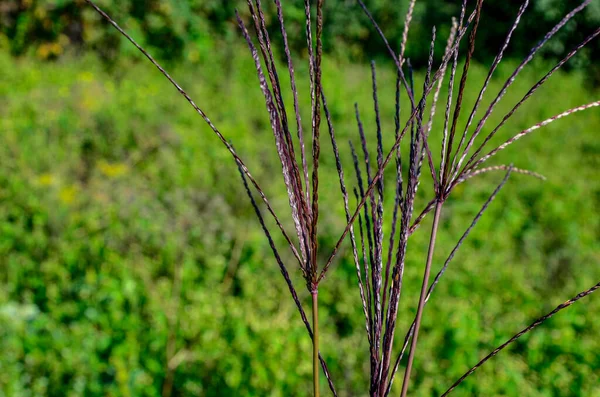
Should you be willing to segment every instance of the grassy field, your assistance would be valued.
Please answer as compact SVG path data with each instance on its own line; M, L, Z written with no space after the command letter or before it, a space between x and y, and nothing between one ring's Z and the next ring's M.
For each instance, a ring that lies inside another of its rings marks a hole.
M108 72L92 55L45 63L0 53L0 318L0 396L306 396L311 388L311 345L239 181L234 162L209 129L159 73L145 62L124 63ZM420 396L438 395L487 352L538 317L600 279L600 156L598 108L550 124L498 155L492 164L511 164L545 174L547 182L514 174L462 248L426 309L413 374L413 393ZM600 297L592 296L563 312L495 358L457 389L454 395L585 396L600 395L600 322ZM266 113L255 75L245 50L234 47L199 65L179 65L173 73L241 154L281 214L289 212ZM363 396L368 387L368 348L353 265L347 248L321 288L322 350L341 396ZM324 82L347 170L352 162L346 140L358 141L352 106L358 101L368 134L375 134L368 67L325 60ZM582 75L557 75L499 131L495 143L563 110L597 99ZM501 173L482 176L458 188L445 207L434 265L435 272L501 177ZM328 138L323 139L321 249L324 259L344 228L344 217ZM428 233L417 232L409 249L397 339L399 344L415 313ZM379 71L385 145L390 148L393 137L394 70L382 65ZM524 72L500 104L489 125L493 126L549 67L538 63ZM515 65L501 67L484 101L489 102ZM305 67L298 65L305 112L308 93ZM309 303L297 268L291 271L303 301ZM479 90L479 83L468 86L466 106L472 105ZM433 193L428 185L419 189L419 201L423 207ZM484 79L485 67L473 67L473 82ZM391 210L392 194L388 191L386 212ZM291 255L278 240L289 263ZM440 134L438 118L432 134Z

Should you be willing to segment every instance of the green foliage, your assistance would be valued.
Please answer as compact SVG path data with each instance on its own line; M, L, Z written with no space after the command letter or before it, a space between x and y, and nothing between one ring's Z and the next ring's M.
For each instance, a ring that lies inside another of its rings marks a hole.
M304 396L311 388L311 344L239 182L233 161L200 119L150 65L126 63L115 80L95 57L63 58L51 64L25 58L18 60L0 53L0 129L3 137L0 158L0 396L169 396L163 385L172 376L172 396ZM499 155L495 163L510 163L546 174L546 183L515 174L476 228L427 305L414 372L414 390L417 395L437 395L485 353L542 314L599 279L600 234L597 126L600 114L592 110L549 125ZM600 302L594 295L562 313L487 364L456 391L455 395L587 396L600 394L599 322L595 321ZM235 48L180 67L173 72L246 160L280 214L288 211L272 143L266 113L245 48ZM342 396L362 395L366 389L368 351L353 266L347 249L320 289L323 352ZM356 138L352 102L359 102L367 131L374 135L368 68L325 59L325 83L340 143ZM582 89L583 76L559 74L498 135L496 143L564 109L590 101L593 95ZM434 266L435 271L501 176L489 174L457 189L444 211ZM324 143L322 161L322 254L326 256L345 225L329 145ZM403 305L399 314L399 330L405 330L414 316L427 240L422 230L409 250ZM393 136L393 72L384 68L379 71L381 108L387 148ZM517 81L499 106L497 121L548 67L539 64ZM298 65L301 93L308 93L305 65ZM308 298L296 268L290 269L305 304ZM479 87L470 87L464 106L474 103ZM429 186L418 189L423 206L431 192ZM487 93L496 93L504 80L496 78ZM350 152L342 145L343 163L349 168ZM483 78L486 70L477 66L470 72ZM513 70L506 64L497 75L506 76ZM288 264L292 255L282 249Z
M223 43L242 42L235 20L235 9L245 18L249 17L245 0L98 0L97 4L108 12L142 44L163 60L185 60L196 62L210 57L210 51ZM114 61L123 51L131 56L137 53L82 0L5 0L0 8L0 41L15 55L33 51L42 59L56 58L71 49L83 46L96 50L105 60ZM327 0L325 4L324 51L345 59L362 59L386 56L388 51L355 0ZM448 35L451 18L460 14L461 0L419 0L416 4L407 53L416 66L426 63L432 26L438 27L438 36L443 42ZM532 2L513 38L507 56L522 59L539 39L543 37L561 17L580 4L580 0L546 0ZM509 23L513 21L520 3L500 0L485 1L482 18L482 26L475 55L479 61L491 61L503 43ZM545 50L545 56L558 60L600 24L600 4L594 1L574 22L567 25L549 44ZM399 2L392 0L364 0L394 47L398 47L401 39L408 1ZM290 45L298 52L305 52L304 0L282 1L289 31ZM572 62L570 66L589 69L600 82L600 70L595 64L599 61L600 45L597 40ZM269 12L268 30L279 31L279 25L273 12ZM263 6L273 11L272 1L264 1Z

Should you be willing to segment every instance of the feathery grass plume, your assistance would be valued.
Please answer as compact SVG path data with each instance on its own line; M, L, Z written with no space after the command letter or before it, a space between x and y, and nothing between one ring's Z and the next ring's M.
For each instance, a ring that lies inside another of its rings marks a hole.
M305 192L303 188L298 163L295 157L292 135L289 130L286 113L272 51L260 0L256 0L256 10L252 0L247 0L248 5L254 24L262 55L263 61L266 65L271 86L267 84L257 51L241 18L236 14L239 26L251 52L259 78L259 83L265 97L266 105L275 139L277 151L281 161L284 180L287 189L293 220L296 226L304 261L302 268L307 287L312 296L313 348L313 375L314 395L319 396L319 349L318 306L318 284L327 269L320 273L318 269L317 258L318 186L318 171L320 152L321 72L323 18L322 13L323 0L318 0L317 7L316 52L311 72L311 77L314 101L312 101L312 154L313 158L312 181L312 205L307 200L310 196L306 177L305 158L301 159L305 176ZM312 39L310 29L310 10L308 10L307 25L308 44L312 47ZM283 14L280 7L278 7L279 19L283 27ZM288 69L291 77L293 73L290 61L288 61Z
M287 62L290 79L290 87L292 92L294 105L294 110L296 118L296 124L298 140L300 147L301 160L304 179L304 185L307 193L309 184L308 175L308 169L306 159L302 124L299 106L298 92L295 79L295 73L290 48L289 48L287 32L285 26L282 8L280 0L274 0L277 10L277 15L284 46L284 51ZM309 195L307 194L307 202L309 199Z
M408 39L408 35L413 16L414 9L416 0L410 0L409 7L405 18L405 22L402 37L399 55L400 65L401 67L404 62L404 56Z
M450 117L450 112L452 104L455 76L458 63L458 47L457 47L451 51L453 60L451 72L448 85L448 93L444 119L444 123L440 159L440 175L444 175L447 161L446 157L448 137L448 125ZM466 6L467 0L463 0L461 10L458 26L459 32L462 28L466 11Z
M276 1L279 22L284 40L284 51L288 60L288 67L294 99L294 110L296 114L297 133L300 146L302 174L304 174L304 187L298 163L295 156L294 145L288 122L282 91L260 0L247 1L256 32L260 50L267 73L263 72L260 58L246 27L240 17L236 15L243 36L247 43L255 63L261 90L263 94L275 140L277 152L282 166L282 173L288 194L293 220L296 227L300 248L300 254L273 210L263 191L233 147L189 96L162 67L113 20L90 0L86 0L101 16L107 20L155 65L166 78L172 83L208 124L233 156L239 168L243 172L244 185L248 190L247 179L251 182L261 197L289 245L301 269L309 290L313 296L313 330L311 330L301 306L297 306L313 341L313 367L315 392L318 396L318 367L320 362L332 392L336 395L328 370L318 351L318 341L317 306L316 295L319 277L316 260L316 223L318 215L318 173L320 108L321 72L322 43L321 39L323 23L322 7L323 1L319 0L317 6L317 25L316 56L313 61L310 21L310 3L306 0L307 12L307 38L309 45L311 68L311 94L314 98L312 105L313 137L313 203L309 206L310 192L302 132L302 128L292 61L286 37L283 15L280 2ZM251 201L276 257L294 300L298 305L299 301L280 259L254 199L251 196Z
M524 102L534 94L554 73L585 46L600 35L600 28L591 33L538 81L471 153L476 140L500 101L519 74L549 40L592 1L586 0L566 15L536 44L503 85L469 135L469 131L492 77L502 60L513 35L529 5L529 0L523 1L500 49L491 65L464 127L459 126L463 111L463 99L469 83L469 69L476 50L475 46L480 18L484 11L483 0L476 0L474 10L467 16L467 0L462 0L459 18L452 19L452 27L439 65L435 68L435 28L432 38L422 91L417 98L410 61L404 56L416 0L410 1L399 51L395 52L362 0L357 0L385 45L396 68L396 84L394 116L394 142L390 148L384 148L381 111L375 63L371 64L372 96L376 127L376 156L373 162L368 149L368 138L356 103L355 114L362 153L361 160L350 140L349 144L356 181L352 188L356 201L354 209L350 207L343 167L332 118L322 84L324 0L304 0L305 28L309 68L312 170L307 161L298 93L292 57L288 42L281 0L274 0L290 82L296 131L292 133L276 62L261 0L247 0L255 36L251 36L244 22L236 13L238 25L252 57L269 119L298 242L292 241L263 191L233 147L198 106L164 69L113 20L90 0L85 0L147 57L187 100L210 127L235 160L245 190L302 320L313 343L313 394L319 396L319 375L321 368L333 395L337 395L329 370L319 351L318 304L318 287L328 273L345 237L349 235L368 343L370 365L369 396L384 397L390 395L395 376L408 349L401 396L407 396L413 363L417 356L419 330L425 307L439 281L457 252L513 172L543 179L541 174L507 165L494 165L480 168L483 163L522 137L558 119L600 105L600 100L567 110L518 133L482 156L483 150L496 133ZM507 174L488 198L458 241L432 282L429 281L438 231L445 202L457 185L477 176L500 170ZM321 110L326 120L340 186L346 225L322 267L317 262L318 245L320 136ZM430 212L434 212L428 250L424 263L422 285L415 318L405 335L403 344L392 366L396 327L410 238ZM312 325L306 313L252 190L258 194L293 253L312 299ZM449 393L480 366L515 340L558 312L600 288L599 283L537 320L489 354L452 385L444 395ZM417 190L423 179L421 168L426 155L433 189L432 195L416 218ZM384 171L393 159L395 163L393 211L384 211ZM448 70L449 74L443 125L433 125L439 98ZM457 92L454 99L455 80L461 45L467 36L466 55ZM439 135L441 140L440 161L433 158L430 140ZM401 124L401 90L406 91L408 98L407 115ZM391 231L385 247L383 225L390 213ZM402 143L408 145L408 158L402 159ZM313 6L316 12L314 35L311 14ZM298 160L295 147L300 147Z
M481 120L480 120L456 166L455 176L458 174L458 170L473 145L476 138L482 129L498 103L523 69L534 57L537 52L541 48L564 26L578 13L590 4L592 0L586 0L581 4L569 13L544 36L532 49L529 54L518 66L507 80L497 95L489 106ZM481 148L487 144L496 131L504 124L521 105L527 99L558 69L581 49L598 35L600 29L597 29L593 34L589 36L578 46L572 51L538 82L529 91L504 117L497 127L488 135L480 147ZM469 161L475 158L480 150L478 149L473 155Z
M308 247L308 240L306 230L306 225L301 223L306 217L300 217L301 205L299 200L303 200L303 196L298 190L297 180L291 170L293 166L292 164L295 160L284 135L283 126L280 117L281 112L275 106L273 97L266 80L257 51L241 18L236 15L241 30L250 50L255 63L261 89L265 97L265 101L275 139L276 147L282 166L282 172L287 190L290 206L292 210L292 217L297 230L304 262L302 269L306 276L310 271L307 264L306 259L309 254ZM249 0L250 10L256 25L263 57L267 58L266 51L266 45L258 24L256 20L256 14ZM272 86L276 87L275 74L273 70L274 65L270 65L268 68ZM267 59L265 59L265 63L269 64ZM277 91L274 96L277 97Z
M480 169L478 169L475 171L464 174L458 182L461 183L475 176L487 173L489 172L502 170L503 172L511 168L512 172L530 176L544 181L548 178L540 174L533 171L513 167L509 165L498 165L496 166L492 166Z
M403 382L401 396L406 396L413 361L417 345L417 339L423 308L429 297L427 291L429 275L441 211L444 203L456 185L476 175L500 169L507 169L505 165L476 170L472 160L468 161L464 169L458 173L461 161L457 159L464 153L460 151L466 137L466 132L462 133L458 146L453 148L461 110L462 100L467 84L470 61L474 53L478 25L484 2L479 0L465 27L461 29L467 3L463 0L458 37L454 46L447 45L442 64L430 83L431 57L425 79L423 98L415 109L413 100L413 114L406 125L405 130L410 126L412 131L416 124L417 134L411 133L409 180L409 187L403 208L403 220L412 216L412 203L414 199L414 192L419 183L420 175L420 162L415 162L417 152L427 148L427 140L432 127L428 123L425 134L421 134L423 126L422 115L422 107L437 78L442 78L450 55L455 59L449 85L449 95L445 117L442 141L442 152L439 170L439 185L435 185L437 181L435 167L431 166L435 198L431 200L408 231L413 232L428 212L435 210L428 253L424 273L422 287L415 320L407 336L405 345L387 384L386 379L386 357L380 365L380 373L376 381L380 384L378 395L388 395L395 372L410 339L411 344ZM526 0L518 10L515 20L500 50L493 63L464 129L467 132L493 73L499 64L507 47L511 37L528 5ZM452 123L449 124L452 93L460 40L466 29L472 22L473 26L470 32L467 52L452 118ZM537 50L578 12L590 2L584 2L581 6L577 7L557 24L533 50L513 75L513 79L508 81L499 96L503 95L518 73L531 59ZM393 331L395 324L395 309L399 295L395 291L399 283L393 284L390 296L388 320L384 342L384 352L386 352L389 330ZM536 85L524 99L532 94L549 76L596 36L596 31L572 51ZM558 118L596 105L592 103L562 113L533 127L527 133ZM389 50L390 46L361 0L357 0L374 25ZM489 107L482 122L477 125L476 133L482 128L499 99L497 97ZM491 156L523 135L523 131L518 136L491 152ZM540 175L531 171L518 169L514 172L544 178ZM381 174L380 168L366 192L368 194ZM404 268L401 248L396 256L401 259L397 264L399 270ZM408 239L408 234L404 237L401 229L400 246L407 245L404 241ZM472 145L473 136L464 151L466 154ZM435 106L438 101L434 98L431 113L435 112ZM502 122L503 124L515 111L509 113ZM397 59L390 50L393 59L397 64ZM489 135L482 146L492 138ZM474 223L467 231L464 237L468 234ZM414 94L414 89L406 89ZM440 92L437 88L434 97ZM456 249L461 246L462 238ZM480 152L476 151L474 159ZM413 191L411 196L411 183ZM508 167L510 172L513 167ZM516 107L520 106L523 100Z
M447 65L444 65L441 75L442 77L438 80L436 89L433 97L432 106L431 104L429 119L426 130L426 135L430 134L433 124L433 119L435 115L437 108L437 104L442 86L447 67ZM452 20L452 25L445 50L444 51L444 57L449 56L452 45L455 39L457 28L457 23L455 17Z
M587 44L600 35L600 28L598 28L573 49L534 85L512 109L505 115L501 121L487 136L470 158L464 168L466 169L470 167L486 145L496 133L516 111L519 107L537 91L551 76L551 75L561 67ZM556 118L560 118L573 112L566 111L565 114L557 115ZM467 148L463 153L462 159L464 159L468 153ZM456 173L458 174L458 168L460 167L461 161L457 165ZM580 110L586 110L589 107L583 106Z
M514 22L510 29L502 46L492 63L472 110L470 114L459 143L456 150L457 154L459 152L466 138L468 130L472 122L480 104L483 98L483 96L494 73L497 67L500 63L512 37L512 35L520 23L522 15L523 15L529 4L529 0L525 0L519 9ZM453 159L451 168L454 170L456 161L456 155Z
M475 41L483 4L483 0L478 0L475 11L476 13L474 26L470 33L468 50L461 77L457 99L455 103L452 121L448 137L448 141L446 159L450 157L453 147L453 143L458 121L458 118L461 112L462 101L465 90L468 77L468 71L470 66L470 62L473 56L475 48ZM450 167L445 167L445 173L441 175L443 179L447 179Z
M396 153L400 145L402 139L413 122L417 115L419 108L415 107L411 89L392 50L385 37L372 17L362 2L358 0L369 17L386 44L398 68L398 73L411 101L412 111L406 122L405 126L398 135L392 147L384 159L382 166L378 169L373 181L367 188L363 197L358 204L349 222L338 239L326 263L333 261L349 231L350 226L356 219L360 211L366 203L368 197L374 189L377 182L383 176L383 172L389 163L394 153ZM441 65L433 76L432 82L427 88L421 100L425 101L427 97L432 90L435 82L441 77L441 71L449 61L450 57L446 56L442 61ZM460 42L476 14L475 11L469 17L467 23L459 31L456 42L451 52L452 53L458 49Z
M429 122L428 122L427 126L423 126L424 118L423 120L426 104L426 99L422 103L423 110L420 115L419 126L418 130L422 141L422 148L419 159L419 169L420 169L423 161L424 155L427 154L428 163L432 178L435 192L438 190L439 184L431 151L428 144ZM428 88L430 83L433 64L436 35L436 28L433 26L432 33L432 38L430 46L430 50L426 74L423 89L424 93ZM432 109L435 109L436 102L437 100L435 96L439 91L436 89L433 100ZM446 68L444 65L440 70L442 73L439 81L442 81Z
M301 303L295 288L292 282L286 267L281 258L271 235L258 206L253 196L247 181L247 177L242 168L241 164L238 161L238 167L243 185L263 231L264 232L277 263L294 301L309 335L311 339L314 337L312 329L303 307ZM329 370L322 356L319 353L319 360L331 390L334 396L337 396L335 388L332 382Z

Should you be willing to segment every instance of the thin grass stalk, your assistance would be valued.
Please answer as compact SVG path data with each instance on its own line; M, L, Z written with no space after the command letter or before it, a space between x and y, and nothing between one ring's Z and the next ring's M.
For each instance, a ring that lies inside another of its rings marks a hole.
M412 367L416 350L417 343L423 310L425 304L426 294L429 282L429 276L432 262L439 223L443 202L439 200L436 204L435 214L434 216L428 251L427 262L426 262L418 308L417 311L414 334L412 339L410 351L404 377L402 388L401 397L406 397L408 389Z
M409 160L411 164L409 171L409 178L413 181L411 194L410 207L410 216L412 217L414 209L414 203L421 180L422 163L425 151L431 160L431 153L427 145L427 138L424 133L424 125L423 124L426 105L427 93L428 88L433 86L430 82L430 74L433 57L433 41L429 58L428 69L423 87L423 96L419 104L417 116L413 124L413 128L411 134L411 148ZM432 176L434 184L434 191L438 191L435 175L435 170L430 162ZM411 84L413 84L413 74L412 67L407 59L410 74ZM435 37L435 27L433 33Z
M398 209L402 202L402 189L403 185L402 166L400 147L396 148L396 187L393 213L391 231L389 239L389 244L384 276L382 304L382 321L385 317L385 323L388 324L389 308L388 304L386 316L386 306L389 280L390 276L390 269L392 257L398 217ZM400 67L404 62L404 55L406 48L409 30L416 0L411 0L405 19L405 21L400 49L398 56ZM401 67L396 73L395 110L395 139L398 140L400 129L400 90L402 78L401 73ZM385 374L380 370L379 377L379 382L381 385L382 377L385 381ZM380 168L382 164L378 164Z
M377 182L382 176L384 170L389 163L392 157L398 148L401 140L411 124L419 109L415 109L412 113L407 123L399 135L395 143L386 156L382 165L378 170L373 180L364 193L363 193L361 198L351 217L350 221L346 226L340 237L337 241L331 254L326 262L327 263L333 260L339 250L341 244L348 232L351 224L355 221L359 213L365 205L368 197L372 194L373 190L376 186Z
M420 101L417 108L412 107L413 113L416 109L416 117L411 120L410 129L410 141L409 148L410 146L409 163L409 172L413 170L414 165L415 167L416 155L418 151L418 143L421 138L421 135L417 136L416 133L416 128L420 123L422 121L421 116L421 108L424 102ZM410 59L407 59L408 79L411 89L414 93L414 71Z
M415 181L414 188L414 192L410 196L413 201L419 184L421 166L425 151L428 155L430 168L434 182L434 190L438 191L435 175L435 169L431 157L431 153L427 145L427 137L423 123L423 115L425 108L426 101L421 101L419 115L416 128L418 132L418 136L414 131L411 135L411 171L415 174L413 180ZM394 330L396 322L390 323L388 316L386 324L386 333L384 337L381 365L378 380L378 394L383 395L385 388L385 382L389 368L392 352ZM436 31L434 26L432 33L432 38L427 71L423 89L425 93L430 83L430 82ZM412 72L410 72L410 81L412 86ZM387 312L392 315L396 316L395 308L393 313ZM397 308L397 302L393 304ZM405 227L409 226L407 221ZM409 63L409 71L411 69ZM398 283L395 285L402 285ZM399 294L395 296L399 297Z
M263 58L269 70L269 75L271 80L271 84L282 126L282 130L288 149L288 154L292 167L294 178L297 184L301 179L295 157L295 153L292 136L290 130L287 118L287 113L283 97L279 78L271 46L271 42L266 24L266 20L262 8L261 0L255 0L260 24L256 26L258 37L264 37L264 41L266 52L263 52ZM302 186L300 182L298 190L302 193ZM300 197L301 203L304 201Z
M394 271L388 318L383 342L385 346L392 343L395 326L397 308L401 289L404 259L408 234L408 227L414 206L413 202L416 192L419 180L419 161L420 145L419 147L420 134L415 134L414 131L411 135L411 164L407 189L406 199L404 205L401 237L399 241L396 266L394 266ZM421 124L417 127L422 129L422 117L425 105L426 96L431 90L432 85L425 84L424 93L423 97L420 102L418 109L414 109L410 118L401 134L398 137L394 146L386 158L382 167L379 168L377 177L380 177L384 167L389 161L393 151L397 149L399 142L409 126L414 124L413 120L416 114L420 114L416 122ZM370 192L372 192L375 182L374 180L370 186ZM364 197L360 204L366 203L366 197ZM372 393L376 389L372 382ZM375 357L375 365L377 361Z
M317 363L319 347L318 318L318 280L320 277L318 271L317 256L318 244L317 231L319 210L318 206L319 198L318 194L319 180L320 135L321 109L320 103L322 90L321 81L322 41L323 19L323 14L322 9L324 0L317 0L316 45L316 50L315 65L313 70L314 76L314 96L315 98L313 116L313 162L312 185L312 224L310 228L311 240L311 279L309 287L311 291L313 303L313 326L315 330L313 341L313 374L314 396L319 397L319 368Z
M370 209L371 215L369 215L369 206L365 205L364 209L365 213L365 220L367 240L368 244L369 260L371 265L375 262L374 253L374 245L371 221L375 222L375 202L374 197L371 193L369 196L370 202ZM370 165L369 154L366 145L366 141L360 116L357 104L355 104L355 112L361 144L366 171L368 185L371 185ZM351 150L359 189L361 197L361 200L365 199L365 194L361 172L358 157L352 143L350 143Z
M435 208L436 198L432 199L431 199L422 211L415 219L409 230L409 235L415 232L416 230L420 225L425 216Z
M405 259L408 242L408 230L413 212L414 208L414 202L419 180L419 161L420 155L419 140L421 135L416 133L413 128L411 132L409 167L407 186L402 211L400 234L396 255L396 261L392 273L392 282L387 314L386 319L386 326L383 341L382 375L381 373L378 392L381 394L385 387L385 382L389 368L389 363L396 325L398 306L401 294L403 280ZM421 112L421 117L424 109L423 101L420 101L419 111ZM413 76L412 75L409 61L409 76Z
M545 315L537 319L531 324L516 334L491 352L470 369L449 388L441 397L445 397L451 392L470 375L474 372L487 361L509 345L547 320L562 310L570 306L579 300L591 294L600 288L600 282L588 289L581 292L572 298L559 305L553 310Z
M472 221L469 226L460 238L444 263L441 269L437 274L430 286L429 286L425 300L425 305L429 301L430 297L439 281L458 250L462 245L481 217L495 198L499 192L507 182L509 177L514 170L510 166L503 179L488 198ZM403 345L400 353L395 362L393 370L390 376L390 380L387 387L386 396L390 393L394 378L400 363L408 346L410 339L413 335L416 323L416 317L405 336Z
M292 212L292 217L296 227L304 260L301 267L305 275L310 273L308 267L304 264L310 252L307 238L301 218L302 211L299 207L298 199L301 194L298 190L291 171L291 164L292 160L289 157L289 149L285 140L279 115L262 68L258 52L251 39L244 23L236 12L237 21L255 64L260 87L263 93L268 114L282 168L283 179L286 186L289 202ZM264 48L264 39L260 33L259 34L263 54L267 51ZM252 14L256 15L250 0L248 2ZM256 20L257 28L260 29Z
M355 103L355 114L363 156L368 185L371 185L373 180L371 174L370 157L363 125L357 103ZM376 246L376 233L375 233L377 218L376 211L377 205L374 193L373 191L369 196L371 211L371 219L373 222L373 227L372 229L367 219L367 228L369 229L371 238L369 248L371 252L371 265L375 263L376 259L374 255L376 251L375 244ZM378 182L374 184L378 187Z
M378 237L377 233L378 225L378 217L376 211L377 205L374 192L373 190L369 196L370 202L370 216L369 213L369 206L365 206L365 217L366 231L370 264L370 273L369 268L365 267L366 274L365 277L370 279L370 290L369 295L370 299L371 321L371 331L372 333L370 349L371 379L373 381L379 368L380 332L381 315L380 311L381 305L378 277ZM355 113L363 155L368 185L372 183L370 162L370 158L363 126L357 104L355 104ZM364 194L360 166L357 157L353 154L355 168L360 190L362 195ZM373 390L375 383L371 383L370 389Z
M227 149L234 159L241 167L244 173L257 191L287 242L294 256L301 266L303 262L296 248L272 207L263 190L248 169L246 165L229 142L211 121L206 114L192 99L187 93L155 59L127 33L106 13L90 0L85 0L98 14L108 22L124 37L141 52L178 91L202 118L211 129L221 142Z
M395 109L395 140L398 141L401 139L399 135L400 133L400 114L401 110L400 101L400 95L401 81L400 76L398 71L396 74ZM398 202L395 207L396 209L399 203L401 203L403 199L402 191L403 185L402 162L400 147L399 144L396 150L396 167L397 165L396 174L397 181L396 194L396 201Z
M374 221L375 259L373 266L373 286L375 298L376 327L375 332L376 354L379 355L383 319L382 282L383 246L383 220L384 212L383 205L384 195L383 191L384 187L384 178L380 178L377 187L378 194L376 218ZM375 62L371 61L372 92L376 125L377 147L377 163L378 169L383 164L383 150L381 122L377 89L377 80ZM379 377L382 365L378 364L377 372Z
M376 210L378 206L375 197L375 193L373 190L369 196L370 202L370 218L366 205L365 210L366 231L369 251L370 267L370 274L365 275L371 278L371 289L370 293L372 305L372 317L371 321L372 325L372 344L370 349L371 353L371 384L370 389L373 390L375 386L373 382L379 369L380 331L381 333L381 302L379 286L380 287L378 263L379 259L378 254L379 250L378 245L378 217ZM367 178L367 182L371 185L372 181L370 167L370 158L363 126L357 104L355 104L355 113L363 155ZM359 187L363 195L363 189L360 174L360 167L357 159L355 162L355 168L359 182Z
M319 338L318 315L318 291L316 290L311 292L312 300L312 309L313 331L313 394L315 397L319 397L320 394L319 389L319 358L318 360L319 352Z
M377 163L379 168L383 161L383 148L382 135L381 120L379 108L379 104L377 88L377 83L376 66L374 61L371 62L372 84L372 93L376 126L377 148ZM383 200L383 190L384 182L382 177L378 183L378 189L379 199L381 203ZM381 220L383 218L383 214L378 214ZM379 204L378 206L378 212L379 210Z
M379 309L380 305L379 291L377 287L377 250L376 246L377 242L377 215L375 211L376 205L374 190L369 196L370 206L365 204L364 211L365 222L366 226L365 233L367 237L370 268L367 264L363 243L363 256L365 260L365 278L367 281L367 289L371 329L371 343L369 344L371 380L370 387L370 393L374 390L375 385L373 382L376 376L379 366L379 360L378 362L380 342L379 338L380 330L380 313ZM367 182L371 185L370 158L363 126L357 104L355 104L355 113L367 177ZM365 199L363 183L358 157L351 142L350 143L350 148L352 155L356 176L362 199ZM361 226L361 239L365 237L362 236L362 223Z

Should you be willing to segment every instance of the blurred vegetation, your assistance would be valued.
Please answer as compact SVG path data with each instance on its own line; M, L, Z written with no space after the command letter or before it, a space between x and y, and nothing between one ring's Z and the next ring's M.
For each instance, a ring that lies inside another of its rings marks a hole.
M79 0L3 0L0 4L0 157L0 396L305 396L310 389L311 345L240 185L234 162L198 117L151 66L137 62L139 54ZM597 129L600 113L594 109L549 125L498 156L496 164L510 163L546 174L546 183L515 174L472 234L441 283L426 310L415 371L414 392L418 395L437 395L483 355L530 321L600 279L600 190ZM246 18L244 1L201 0L97 1L158 57L172 64L176 76L246 159L280 214L288 213L269 126L253 67L232 20L236 6ZM456 395L588 396L600 394L600 325L595 320L600 301L594 296L565 311L487 364L456 391ZM356 64L386 52L354 1L326 1L326 88L340 143L356 138L352 104L359 101L365 124L372 127L369 70ZM341 396L363 396L368 372L367 350L353 265L346 251L322 287L322 348ZM497 142L560 111L593 100L598 95L581 88L599 80L597 40L568 66L575 72L557 75L499 134ZM436 259L436 270L501 176L489 174L459 188L446 206ZM510 47L511 57L520 58L567 11L579 1L534 1ZM442 42L458 1L419 0L407 53L418 66L429 45L430 25L439 25ZM322 255L329 253L344 225L333 159L322 156ZM516 2L487 1L476 52L483 63L494 55L516 10ZM398 330L406 329L415 313L427 235L421 230L410 248ZM600 22L600 4L595 2L548 45L545 58L560 57ZM407 5L388 0L366 1L393 44L399 41ZM539 62L520 78L500 105L496 122L549 67ZM393 134L393 72L383 67L379 72L387 147ZM300 54L304 44L302 0L284 1L292 46ZM486 97L496 93L511 70L510 62L501 68ZM297 63L303 98L307 98L305 62ZM302 298L308 303L297 270L291 269ZM472 81L483 80L485 68L475 67ZM418 191L423 205L430 196L427 185ZM465 101L472 105L479 87L474 86ZM346 147L343 160L349 170L350 157ZM276 20L270 20L271 32L279 29Z
M107 73L99 55L65 56L49 63L26 57L16 59L6 51L0 52L0 129L3 137L0 158L0 396L306 396L311 385L311 344L239 182L235 164L202 121L152 66L125 58L117 71ZM546 183L515 174L488 210L456 258L427 306L414 371L414 395L437 395L483 355L537 317L600 279L600 189L597 129L600 113L594 109L553 123L500 154L494 164L510 163L546 174ZM454 395L585 396L600 395L600 323L596 321L600 300L593 296L563 312L487 364L456 391ZM236 46L176 66L173 73L238 149L281 215L289 213L260 90L246 49ZM321 288L322 350L342 397L364 395L368 370L368 352L353 265L346 250ZM374 134L368 68L330 57L324 61L325 87L341 144L356 137L352 102L358 101L369 134ZM560 111L593 100L594 94L581 88L589 82L582 73L558 74L499 133L495 143ZM488 174L460 187L445 207L434 265L436 270L502 175ZM322 254L327 255L344 227L344 218L329 145L324 138L322 162ZM409 249L397 340L399 344L415 312L426 245L427 221ZM387 148L393 136L394 71L380 67L380 99ZM549 67L540 62L524 72L500 104L489 125L493 125ZM483 102L490 101L514 66L502 65ZM308 98L306 65L297 64L302 98ZM305 304L307 296L296 268L290 269ZM482 81L486 69L478 65L472 69L473 81ZM464 102L473 105L479 86L474 83ZM430 198L430 187L419 188L421 206ZM54 8L74 6L70 1L54 1ZM350 168L350 153L345 147L342 160ZM101 28L96 37L115 36ZM286 263L294 263L284 248Z
M236 8L244 17L248 17L246 0L98 0L97 4L108 12L121 24L126 26L140 42L162 60L185 60L196 62L210 58L213 50L240 38L234 15ZM53 59L67 52L90 48L98 52L105 61L112 62L125 53L133 54L134 50L82 0L3 0L0 5L0 41L14 54L35 53L40 59ZM363 60L387 55L387 50L355 0L327 0L325 4L326 23L324 30L325 51L346 59ZM452 16L459 16L461 0L419 0L416 5L407 54L417 66L426 62L431 34L431 27L435 25L440 36L447 37ZM521 24L513 36L509 55L521 59L526 56L533 45L540 39L568 12L580 4L582 0L544 0L531 2ZM476 56L479 61L491 61L504 41L508 24L512 22L522 1L489 0L485 2L481 24L486 27L479 32ZM547 58L556 59L580 42L600 23L600 2L592 2L576 19L561 30L542 53ZM398 46L401 38L408 1L382 0L364 0L393 45ZM287 0L283 2L292 47L298 52L305 51L304 24L304 0ZM573 66L587 70L596 83L600 82L600 43L596 40L586 48ZM268 28L272 32L279 32L277 18L271 17ZM264 6L273 10L273 1L265 1ZM274 17L274 11L266 14Z

